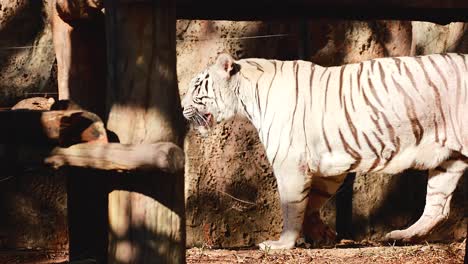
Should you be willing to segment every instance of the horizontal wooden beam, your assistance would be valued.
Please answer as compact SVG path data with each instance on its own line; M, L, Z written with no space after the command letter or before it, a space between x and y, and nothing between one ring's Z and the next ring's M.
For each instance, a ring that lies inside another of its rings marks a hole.
M321 1L303 0L277 1L266 1L238 0L234 2L227 2L221 5L218 1L212 0L177 0L177 19L234 20L271 20L300 18L311 19L323 18L361 20L375 20L379 19L396 20L415 20L430 21L442 24L449 23L455 21L468 21L468 1L464 0L433 1L399 0L384 0L380 1L360 0L333 0Z
M176 19L226 20L241 21L276 20L289 19L316 19L321 18L359 20L408 20L429 21L442 24L458 21L468 21L468 0L448 0L444 1L420 0L324 0L290 0L286 1L272 0L238 0L234 2L226 2L222 4L215 0L176 0ZM150 4L152 0L115 0L121 4Z
M67 148L26 144L0 144L0 160L7 160L13 164L20 166L27 167L42 166L46 165L56 169L66 166L107 171L117 171L121 172L138 171L160 171L168 173L179 173L183 171L184 167L185 158L183 150L176 145L170 142L161 142L150 144L146 144L128 145L116 143L105 143L92 142L76 144Z
M56 168L67 166L104 170L109 170L128 171L132 170L143 171L154 171L160 170L164 172L173 173L183 172L184 166L184 153L182 149L173 143L169 142L160 142L152 144L127 145L116 143L103 144L95 143L86 143L78 144L65 148L58 147L53 149L47 158L44 160L46 164Z

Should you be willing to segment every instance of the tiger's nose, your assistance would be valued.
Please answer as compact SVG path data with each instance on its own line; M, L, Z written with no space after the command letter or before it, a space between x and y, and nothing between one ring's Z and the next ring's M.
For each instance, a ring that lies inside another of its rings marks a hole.
M189 119L193 117L194 116L196 111L194 107L189 105L188 106L184 106L182 107L183 109L183 114L185 118Z

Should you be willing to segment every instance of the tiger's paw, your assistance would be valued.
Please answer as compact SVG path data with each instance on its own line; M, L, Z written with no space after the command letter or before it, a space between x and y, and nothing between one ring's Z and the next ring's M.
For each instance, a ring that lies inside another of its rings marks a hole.
M385 240L390 241L413 242L417 242L421 240L422 238L426 237L426 232L416 233L418 232L412 232L412 230L404 229L406 230L395 230L390 232L385 235Z
M265 251L281 249L290 249L294 248L295 244L295 241L284 241L278 240L276 241L270 240L262 242L258 245L260 249L261 250Z
M441 215L435 217L431 216L423 215L418 221L409 227L405 229L401 230L395 230L388 233L384 238L388 241L392 241L413 242L419 242L428 236L435 228L439 224L445 219L445 216Z

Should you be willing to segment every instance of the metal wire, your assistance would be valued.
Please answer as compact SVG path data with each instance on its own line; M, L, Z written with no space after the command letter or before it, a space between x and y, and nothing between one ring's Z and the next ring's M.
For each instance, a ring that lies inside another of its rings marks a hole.
M268 34L266 35L259 35L239 37L224 37L205 39L201 39L191 36L186 37L177 39L178 42L193 41L199 42L206 41L218 41L233 40L256 39L270 38L289 37L299 37L294 34ZM42 48L50 48L55 46L53 45L27 45L25 46L16 46L4 47L0 47L0 50L17 50L21 49ZM432 39L426 42L424 46L428 46L440 36L437 36ZM463 37L463 33L454 43L446 48L449 48L456 44L461 37Z
M271 34L269 35L257 35L253 36L237 37L216 38L206 39L195 39L195 37L188 37L181 39L177 39L177 41L210 41L231 40L253 39L272 38L291 36L295 36L296 35L286 34ZM18 50L22 49L41 48L50 48L55 46L53 45L27 45L25 46L16 46L4 47L0 47L0 50Z
M179 41L183 41L181 42L188 41L215 41L234 40L253 39L272 38L284 37L291 36L295 36L297 35L287 34L271 34L267 35L257 35L253 36L237 37L224 37L220 38L202 39L196 39L196 37L193 37L191 36L176 40Z
M4 47L0 47L0 50L14 50L23 49L40 48L46 48L55 47L52 45L30 45L28 46L16 46Z

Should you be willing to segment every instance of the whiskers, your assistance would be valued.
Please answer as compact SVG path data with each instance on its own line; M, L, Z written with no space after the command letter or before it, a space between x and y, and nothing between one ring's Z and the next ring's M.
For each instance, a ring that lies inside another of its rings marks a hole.
M205 127L209 125L209 121L208 118L204 115L203 115L198 112L196 112L194 116L193 116L191 120L197 125L200 126L205 126Z
M188 106L190 107L184 108L183 113L184 117L188 120L194 123L195 125L200 126L205 126L205 127L209 126L209 116L207 115L201 114L196 108L192 107Z

